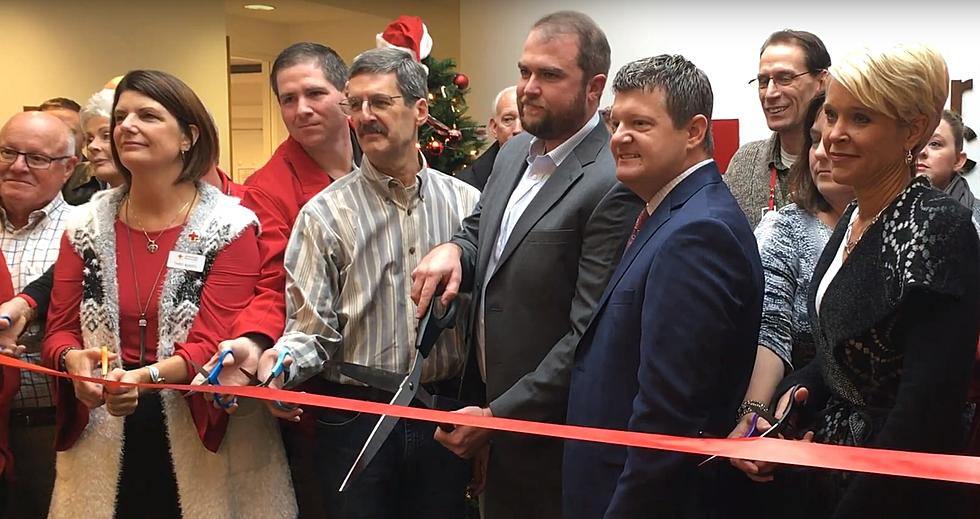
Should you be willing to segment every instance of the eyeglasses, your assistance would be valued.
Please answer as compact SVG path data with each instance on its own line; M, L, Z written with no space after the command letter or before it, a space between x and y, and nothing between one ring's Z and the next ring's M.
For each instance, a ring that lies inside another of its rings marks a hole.
M386 111L394 105L394 100L404 96L391 96L384 94L375 94L368 97L366 100L358 97L349 97L345 100L339 103L342 111L347 115L351 115L362 112L363 106L366 101L372 112L377 113Z
M26 164L30 168L36 170L45 170L50 168L52 162L66 159L74 157L72 155L57 157L50 157L43 154L24 152L9 148L0 148L0 163L4 163L11 164L15 162L19 156L24 155Z
M772 75L759 75L748 82L749 86L757 81L759 90L765 90L768 88L770 81L775 81L776 85L782 87L791 86L798 77L811 73L811 71L805 71L797 74L793 74L789 72L782 72Z

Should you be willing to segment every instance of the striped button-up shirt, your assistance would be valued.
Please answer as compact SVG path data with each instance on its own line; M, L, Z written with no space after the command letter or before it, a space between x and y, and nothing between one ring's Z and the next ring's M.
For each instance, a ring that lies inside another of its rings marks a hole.
M3 226L0 230L0 245L10 273L15 293L21 292L26 286L39 277L54 264L59 254L61 239L72 208L59 192L54 199L44 207L30 213L26 225L15 229L7 217L6 211L0 208ZM49 407L53 405L47 379L42 375L25 370L21 372L21 386L13 407L24 408ZM27 347L27 351L21 360L40 365L40 344L43 333L43 327L36 322L27 327L19 342Z
M406 374L414 357L417 322L414 303L410 300L411 273L430 248L449 240L478 201L479 191L461 181L427 167L423 159L415 184L408 186L376 170L365 156L360 168L331 184L307 203L297 217L285 255L287 318L285 332L275 348L287 350L293 358L289 384L293 386L319 373L332 382L358 384L332 369L323 369L327 360L349 362ZM458 325L442 334L423 366L423 382L444 380L460 374L465 354L463 339L466 326ZM467 315L462 307L456 316Z

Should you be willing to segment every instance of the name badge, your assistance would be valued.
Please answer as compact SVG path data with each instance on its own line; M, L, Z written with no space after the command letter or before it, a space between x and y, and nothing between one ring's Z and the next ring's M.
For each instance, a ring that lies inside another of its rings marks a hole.
M196 272L203 272L205 261L204 255L171 251L168 258L167 267Z

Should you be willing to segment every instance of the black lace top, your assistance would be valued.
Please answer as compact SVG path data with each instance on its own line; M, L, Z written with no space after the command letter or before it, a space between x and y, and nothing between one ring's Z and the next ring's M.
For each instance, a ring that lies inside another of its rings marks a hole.
M916 179L884 211L864 235L825 290L818 316L814 309L816 289L839 250L855 205L845 211L817 264L810 287L809 304L817 361L786 378L781 387L800 382L812 391L806 409L817 411L811 424L818 442L917 451L956 453L962 448L964 428L960 425L980 327L980 248L969 210L929 186L927 180ZM840 500L833 504L834 516L848 517L860 511L870 517L891 509L903 517L922 504L921 491L947 492L948 484L872 476L836 474ZM942 503L954 514L957 500L945 497ZM935 517L937 503L930 500L928 514Z

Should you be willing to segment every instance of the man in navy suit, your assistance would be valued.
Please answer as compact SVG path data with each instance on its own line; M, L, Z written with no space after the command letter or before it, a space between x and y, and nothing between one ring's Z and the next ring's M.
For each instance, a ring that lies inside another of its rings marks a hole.
M763 293L763 276L757 246L747 220L720 175L713 160L710 124L713 96L707 76L684 57L663 55L631 62L619 71L614 82L612 150L618 179L648 203L639 215L625 252L578 347L572 372L567 419L569 424L693 437L724 437L732 426L736 410L750 377L756 351ZM568 440L564 451L563 510L571 518L699 517L726 516L717 494L724 489L724 460L697 468L700 456Z

